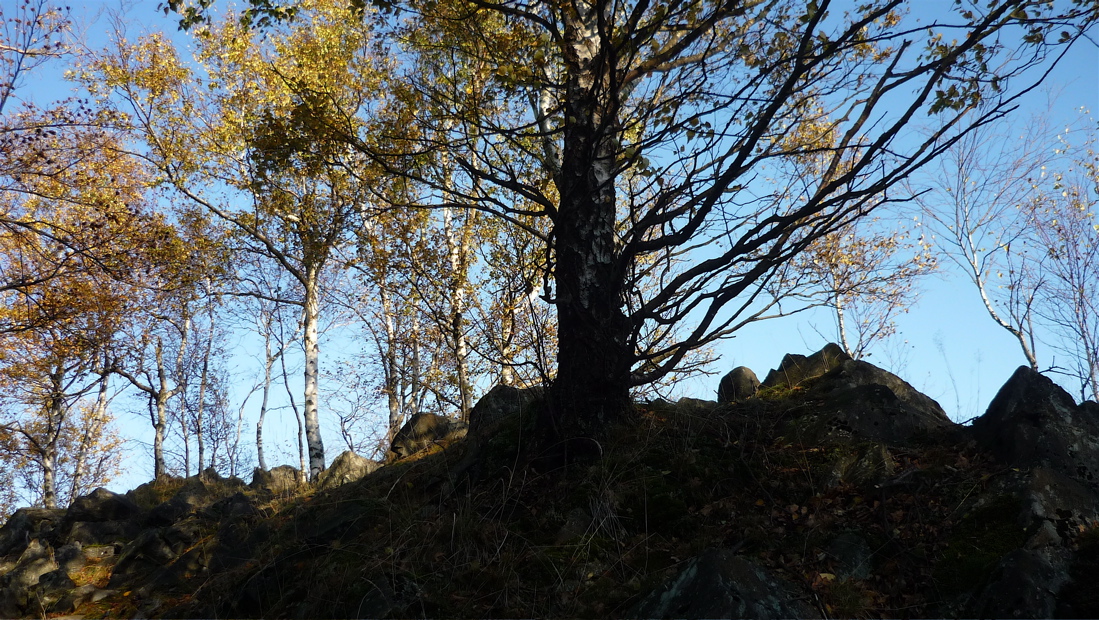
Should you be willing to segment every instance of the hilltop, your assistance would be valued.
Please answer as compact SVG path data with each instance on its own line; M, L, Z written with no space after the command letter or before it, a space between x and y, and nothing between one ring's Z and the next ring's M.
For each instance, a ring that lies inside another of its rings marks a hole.
M613 428L598 460L545 468L527 451L543 391L496 387L474 408L468 428L436 429L383 467L345 452L315 485L299 486L289 467L258 473L250 484L209 471L197 477L148 483L121 496L99 488L66 510L20 509L0 531L0 616L159 617L738 617L1099 616L1099 404L1074 400L1045 377L1022 367L1006 382L983 416L967 427L951 423L937 403L897 377L866 362L851 360L831 346L811 356L788 355L761 383L742 367L723 380L719 401L639 402L635 421Z

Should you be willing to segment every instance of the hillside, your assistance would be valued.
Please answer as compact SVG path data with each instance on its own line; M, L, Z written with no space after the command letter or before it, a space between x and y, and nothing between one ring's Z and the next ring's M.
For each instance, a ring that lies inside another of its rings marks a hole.
M851 361L830 347L810 357L787 355L760 385L742 368L723 381L720 401L641 402L635 423L614 428L600 460L547 470L526 449L542 391L497 387L474 408L468 430L419 442L427 448L381 466L343 454L317 486L297 487L293 471L260 472L250 484L209 474L144 485L122 496L100 489L65 510L20 509L0 531L0 617L750 617L1099 616L1099 404L1079 404L1049 380L1020 367L973 426L955 426L935 402L897 377L864 362Z

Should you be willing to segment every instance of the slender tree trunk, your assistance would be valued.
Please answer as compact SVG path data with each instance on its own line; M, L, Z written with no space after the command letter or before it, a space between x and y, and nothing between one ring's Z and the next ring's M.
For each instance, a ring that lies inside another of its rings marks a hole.
M379 285L379 296L381 302L385 335L385 343L383 353L383 371L388 410L388 427L387 436L388 442L391 446L401 424L401 410L402 388L396 355L398 346L396 330L396 322L389 293L384 277Z
M314 480L325 468L325 458L323 442L320 431L318 407L319 392L318 387L319 341L318 329L319 315L319 306L318 273L311 273L307 284L305 293L303 342L305 351L304 392L304 411L305 433L309 458L309 479Z
M600 3L580 2L564 10L567 83L562 170L556 181L561 194L559 213L554 222L559 339L558 372L551 394L550 431L553 439L562 440L578 437L599 438L607 422L622 416L630 410L630 372L633 359L630 322L623 313L621 288L624 277L615 249L615 166L618 106L608 68L616 65L610 46L599 34L600 11L609 10ZM580 450L598 452L598 446L575 443Z
M271 347L271 338L269 330L265 334L265 350L264 381L262 389L262 394L256 429L257 464L260 469L265 471L268 469L265 461L263 435L263 428L268 405L272 379L272 369L275 359L272 354Z
M302 422L302 417L295 399L293 390L289 384L289 376L286 369L285 360L285 356L281 356L280 360L282 371L283 380L287 395L297 426L298 431L297 436L297 443L299 455L299 482L306 482L307 466L305 451L305 434Z
M465 332L465 262L464 257L468 251L466 247L466 235L461 226L457 225L452 208L443 208L444 234L447 244L449 265L451 272L449 285L450 301L450 323L449 327L451 346L454 353L460 400L460 419L466 420L472 404L471 386L469 381L468 344Z
M204 433L204 417L206 400L206 394L209 381L209 363L212 352L212 347L214 335L214 317L211 309L210 316L210 326L207 336L206 346L203 355L203 361L201 371L196 414L195 429L198 450L197 457L198 463L197 472L201 473L206 462L205 455L206 449ZM214 459L212 455L209 463L212 467Z
M79 496L82 491L83 479L86 474L88 455L93 450L106 423L110 370L104 369L100 371L99 386L95 403L93 404L91 414L84 427L79 446L75 458L74 466L69 495L70 500Z

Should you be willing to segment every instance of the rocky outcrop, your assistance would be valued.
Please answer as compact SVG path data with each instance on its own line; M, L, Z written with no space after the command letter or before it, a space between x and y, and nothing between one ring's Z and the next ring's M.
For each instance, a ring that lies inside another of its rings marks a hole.
M956 427L937 403L895 375L864 361L847 359L839 362L815 381L809 391L808 398L812 405L806 408L802 415L791 423L788 436L804 444L817 444L833 441L859 442L870 441L890 446L908 445L912 440Z
M416 453L438 442L459 439L467 435L469 427L466 423L443 416L427 413L419 413L412 416L394 437L390 450L399 458L404 458Z
M512 416L527 413L533 415L532 407L544 398L544 390L540 387L527 388L523 389L505 385L497 385L481 398L469 412L469 434L476 436L483 435L493 429L501 421Z
M809 356L797 354L788 354L783 357L778 368L770 371L760 385L764 388L771 388L784 386L791 387L797 386L809 380L823 375L851 358L842 348L830 342L819 351Z
M356 481L380 467L379 463L363 457L351 451L345 451L336 457L328 468L322 472L318 478L317 485L318 490L325 490L332 489L345 484Z
M629 615L633 617L652 618L820 618L820 614L802 600L808 597L795 587L742 557L725 550L711 548L689 561L677 575L642 599Z
M758 392L761 384L755 373L750 368L743 366L738 366L728 373L720 380L718 390L718 403L723 404L742 401L752 397Z
M1070 395L1046 377L1024 366L1018 369L996 395L984 415L973 422L972 433L977 442L997 456L1006 466L1021 467L1045 466L1066 474L1094 490L1099 491L1099 407L1091 402L1078 406Z
M299 488L301 479L299 470L288 465L281 465L267 471L257 467L254 471L252 481L249 485L251 489L275 495L279 495L291 492Z

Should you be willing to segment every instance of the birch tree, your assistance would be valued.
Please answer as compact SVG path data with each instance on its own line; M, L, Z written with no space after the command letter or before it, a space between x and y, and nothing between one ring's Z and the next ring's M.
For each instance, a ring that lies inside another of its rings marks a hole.
M360 44L364 32L341 2L312 2L311 21L263 37L240 26L235 16L196 33L197 58L208 78L190 71L164 37L155 34L132 45L124 44L87 67L84 79L95 92L124 102L130 123L149 148L145 154L173 189L238 230L243 252L261 254L286 270L300 289L300 297L289 295L272 300L300 307L305 358L303 405L311 477L326 467L318 406L320 349L319 328L325 271L338 265L331 261L334 249L347 241L370 194L369 173L343 141L332 140L333 108L359 110L365 115L380 84L379 69L368 48ZM244 291L252 295L264 295L262 291Z

